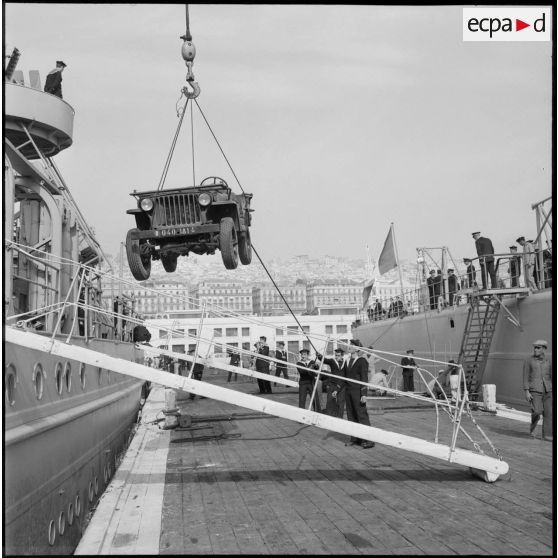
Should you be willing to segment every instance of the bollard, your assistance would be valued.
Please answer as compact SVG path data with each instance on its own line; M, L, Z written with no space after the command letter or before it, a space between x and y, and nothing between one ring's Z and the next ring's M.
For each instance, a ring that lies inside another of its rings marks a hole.
M163 409L163 413L165 416L165 421L163 429L170 429L175 428L178 424L178 417L179 413L178 409L176 405L176 391L172 388L165 388L165 408Z
M483 384L482 388L484 407L486 411L496 412L496 386L493 384Z

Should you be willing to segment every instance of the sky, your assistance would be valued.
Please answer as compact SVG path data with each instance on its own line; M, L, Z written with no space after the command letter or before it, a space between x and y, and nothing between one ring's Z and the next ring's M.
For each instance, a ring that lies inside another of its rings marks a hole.
M471 233L478 230L493 241L496 252L506 252L518 236L535 237L535 216L530 205L551 195L552 161L551 93L552 89L551 42L463 42L461 6L228 5L194 4L190 6L190 28L197 51L193 71L202 92L197 100L244 190L253 193L252 242L264 261L301 254L366 258L366 245L373 259L378 258L392 221L400 259L415 260L416 248L447 246L455 259L476 256ZM176 108L187 72L180 52L186 27L184 4L47 4L5 3L4 40L8 52L16 46L21 52L18 70L40 69L42 81L57 59L64 59L63 98L75 109L73 145L54 159L106 253L115 254L135 220L125 211L136 206L130 192L157 188L178 123ZM241 190L196 106L192 120L188 109L165 183L165 188L189 186L207 176L222 176L237 193Z

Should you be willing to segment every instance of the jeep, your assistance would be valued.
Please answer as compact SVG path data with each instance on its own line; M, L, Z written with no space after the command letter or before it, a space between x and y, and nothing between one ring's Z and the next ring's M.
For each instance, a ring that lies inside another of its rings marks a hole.
M221 251L223 263L227 269L235 269L238 265L238 260L245 265L251 264L252 252L249 228L251 223L250 206L252 194L234 194L223 179L216 177L208 177L197 186L172 189L139 192L135 191L131 194L137 201L137 208L127 210L127 214L134 214L137 227L128 231L126 239L126 250L129 267L134 278L139 281L148 280L151 270L151 261L160 259L165 270L170 273L176 270L178 256L186 256L191 252L198 254L214 254L217 248Z

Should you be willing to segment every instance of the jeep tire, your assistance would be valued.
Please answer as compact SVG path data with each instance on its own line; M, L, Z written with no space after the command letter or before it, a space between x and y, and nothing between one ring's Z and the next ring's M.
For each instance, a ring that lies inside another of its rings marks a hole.
M227 269L236 269L238 265L239 252L238 249L238 239L233 219L230 217L221 218L220 224L219 243L219 248L221 252L223 263Z
M243 265L247 265L251 263L252 257L252 248L249 230L247 228L246 232L241 232L238 236L238 246L239 256L240 260Z
M138 232L138 229L132 229L128 231L126 239L126 251L129 268L133 276L136 280L141 281L148 279L150 277L151 267L151 256L148 254L141 255L141 246L146 244L146 242L131 238L133 233Z
M177 265L177 260L178 256L175 254L161 254L161 260L163 267L167 273L170 273L176 271Z

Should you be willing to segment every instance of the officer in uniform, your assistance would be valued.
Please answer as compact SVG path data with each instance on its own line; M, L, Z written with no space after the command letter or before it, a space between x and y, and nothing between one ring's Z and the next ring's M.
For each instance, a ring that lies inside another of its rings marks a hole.
M330 376L326 376L323 382L326 388L327 397L326 402L326 414L339 418L343 418L345 406L345 395L346 387L345 382L342 378L344 375L344 350L338 347L334 352L334 358L324 358L319 354L317 356L319 360L323 359L323 363L328 365L332 374L339 377L334 378Z
M62 73L66 65L63 61L57 61L55 69L50 71L46 78L45 83L44 91L48 93L52 94L62 99L62 91L61 87L62 79Z
M311 397L316 379L316 373L305 369L310 368L316 369L316 361L310 361L308 349L303 348L299 351L300 355L300 359L296 364L299 377L299 408L306 408L306 400L309 395ZM313 402L313 410L316 412L321 412L321 408L318 389L316 391Z
M285 364L280 363L276 363L275 370L275 376L280 378L283 374L285 379L288 379L287 364L287 353L284 348L284 341L277 341L275 354L275 358L284 362Z
M351 339L349 349L350 355L344 365L344 376L349 380L357 380L364 383L365 385L358 383L346 381L346 390L345 397L346 401L347 417L350 421L370 426L366 405L366 398L368 378L368 362L366 358L359 354L359 347L363 347L359 340ZM369 448L374 447L375 443L352 436L349 441L348 445L359 445L364 448Z
M475 243L481 269L481 275L483 290L487 288L487 273L490 277L491 285L493 289L497 287L496 276L494 265L494 249L491 240L485 237L480 236L481 233L477 231L471 234L475 240Z

